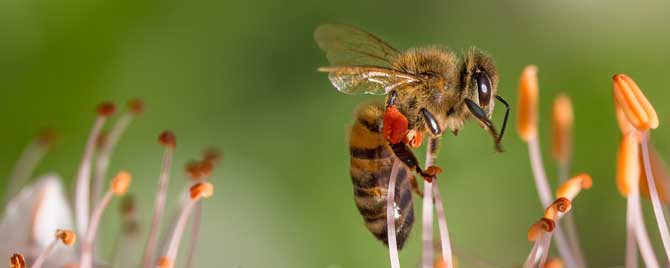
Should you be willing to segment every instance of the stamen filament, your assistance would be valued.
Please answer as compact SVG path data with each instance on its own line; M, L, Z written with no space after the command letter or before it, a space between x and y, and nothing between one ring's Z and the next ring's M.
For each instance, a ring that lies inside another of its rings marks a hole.
M551 244L551 240L553 232L546 232L542 239L542 256L540 262L539 268L544 268L549 254Z
M163 157L163 163L159 179L158 191L155 198L152 220L149 231L150 232L144 252L143 263L143 268L150 268L154 259L154 254L157 243L161 219L164 212L165 202L169 182L169 178L172 159L176 142L174 134L169 131L165 131L160 135L159 140L165 147L165 151Z
M85 146L84 153L77 173L75 195L75 217L77 229L81 236L87 232L89 218L90 186L91 165L93 153L96 145L96 140L100 133L107 117L114 113L114 105L110 103L103 103L98 108L98 116L94 124Z
M103 197L98 205L94 210L91 217L90 226L82 242L82 246L80 264L79 268L91 268L93 265L93 257L94 243L97 235L97 231L103 214L114 196L120 196L126 193L131 181L131 177L129 173L122 171L115 176L110 188Z
M437 184L437 180L433 180L434 185L433 186L436 211L441 240L442 255L443 261L447 264L447 268L453 268L453 259L451 246L447 223L443 205Z
M551 203L551 197L552 195L544 167L539 145L539 140L536 135L528 140L529 153L533 175L542 206L547 208ZM556 233L555 238L556 244L560 254L565 261L568 267L578 267L566 239L564 234L559 226L553 231Z
M44 262L51 254L51 253L55 247L58 243L58 238L56 238L50 243L44 251L40 254L31 267L34 268L40 268Z
M636 243L635 239L636 235L635 230L635 216L633 202L632 198L634 194L629 194L627 197L626 225L626 233L627 231L626 240L625 268L638 268L637 258Z
M537 259L537 254L540 249L540 244L541 244L543 240L542 238L547 234L543 232L538 239L535 240L532 248L524 264L523 268L532 268Z
M47 151L53 139L54 132L48 128L34 140L26 146L14 167L11 175L9 179L9 185L6 192L5 199L5 204L18 192L18 188L22 186L29 180L37 165L43 158Z
M104 211L107 207L111 201L114 195L111 191L108 191L103 197L98 205L93 212L91 218L90 227L87 232L82 242L82 250L80 264L79 268L91 268L93 261L93 244L95 240L97 233L97 229L99 225L100 220Z
M649 157L648 140L648 132L644 132L641 136L642 153L644 165L645 172L647 176L647 181L649 188L650 196L652 201L652 205L655 215L667 259L670 260L670 235L663 211L658 192L657 191L653 175L651 168Z
M191 268L194 267L196 247L197 247L200 230L202 213L202 203L198 203L195 208L195 214L192 223L191 235L189 248L187 260L187 268Z
M396 238L395 217L395 211L394 207L395 201L395 187L397 178L400 168L403 168L403 165L401 161L395 158L389 180L386 209L387 219L387 224L388 244L391 266L393 268L400 268L397 244Z
M37 258L34 262L31 268L40 268L46 260L51 254L51 253L60 240L63 244L67 246L71 246L75 243L76 239L76 235L72 231L66 230L57 230L56 233L55 238L47 247Z
M97 202L99 199L104 187L104 179L109 166L110 159L113 152L118 141L131 122L133 117L130 113L126 113L116 121L108 135L107 140L97 155L96 158L95 174L92 187L91 202Z
M422 268L432 268L434 263L433 225L433 184L426 180L424 180L422 206ZM431 138L432 139L428 139L426 155L425 166L428 167L433 165L435 156L431 151L437 141Z
M190 197L186 202L180 214L167 246L166 254L161 257L156 264L156 267L163 268L172 268L174 265L179 247L187 222L195 204L203 198L207 198L211 196L213 192L213 186L208 183L195 183L190 189Z
M632 209L633 225L637 244L639 248L640 254L647 268L656 268L660 267L655 254L645 226L641 208L639 189L633 189L634 191L629 195L630 197L629 202L632 202L633 210Z

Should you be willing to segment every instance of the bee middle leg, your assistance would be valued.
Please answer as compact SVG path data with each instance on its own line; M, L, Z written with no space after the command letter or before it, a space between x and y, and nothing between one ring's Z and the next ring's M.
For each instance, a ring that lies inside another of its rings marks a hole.
M421 198L423 197L423 192L419 187L418 183L415 176L410 176L409 179L410 186L410 190Z

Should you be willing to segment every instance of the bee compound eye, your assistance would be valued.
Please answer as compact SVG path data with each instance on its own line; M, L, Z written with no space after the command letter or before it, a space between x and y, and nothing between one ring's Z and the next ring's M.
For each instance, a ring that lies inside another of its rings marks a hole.
M483 72L476 72L474 75L477 84L478 92L479 105L482 106L486 106L490 103L491 97L491 83L487 75Z

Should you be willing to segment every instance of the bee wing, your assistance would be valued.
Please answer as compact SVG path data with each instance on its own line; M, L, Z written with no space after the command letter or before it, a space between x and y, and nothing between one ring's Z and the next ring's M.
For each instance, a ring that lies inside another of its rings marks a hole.
M393 89L406 84L420 81L420 78L414 75L392 69L380 67L362 66L336 66L334 67L323 67L318 70L322 72L328 72L331 83L341 92L348 94L365 94L382 95L387 93Z
M325 24L317 27L314 34L318 45L326 54L331 65L361 65L391 67L391 59L400 53L377 37L367 32L352 26L342 25Z

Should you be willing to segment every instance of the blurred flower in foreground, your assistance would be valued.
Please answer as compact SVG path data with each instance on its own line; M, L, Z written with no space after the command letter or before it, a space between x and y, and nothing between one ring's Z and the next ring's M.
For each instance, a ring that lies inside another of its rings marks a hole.
M645 227L640 201L640 188L650 197L658 228L666 256L670 261L670 236L661 201L668 201L667 172L655 150L649 148L649 131L658 127L659 123L657 113L634 80L625 74L617 74L612 77L613 81L612 91L615 103L616 114L622 136L617 159L617 183L620 193L627 198L627 238L625 259L627 268L637 267L637 247L647 267L660 267L656 257ZM646 184L647 187L640 187Z
M527 143L533 176L542 206L546 208L548 213L564 195L570 205L573 196L583 188L587 189L591 187L591 179L586 175L578 175L569 180L571 156L572 154L571 131L574 118L571 100L567 95L559 94L554 103L552 113L552 155L558 167L558 182L564 184L557 190L556 199L552 204L553 196L542 159L538 133L538 111L539 85L537 76L538 68L532 65L525 68L522 72L519 84L519 108L517 124L517 129L522 140ZM558 218L548 217L543 218L534 224L529 233L529 240L536 241L524 267L533 267L536 262L540 260L540 267L544 267L549 254L548 250L552 236L557 244L558 251L566 267L586 268L586 262L581 249L576 226L571 214L567 214L563 226L559 225ZM560 219L567 211L559 211Z
M168 268L173 267L176 260L178 246L194 206L202 199L212 196L214 186L205 180L211 174L219 154L211 149L203 154L204 161L186 171L199 174L197 181L191 183L191 187L179 193L187 200L177 212L180 216L170 224L173 228L167 228L165 236L172 237L163 243L157 243L166 197L172 153L177 144L173 132L165 131L160 135L159 142L166 148L159 180L153 220L149 230L151 235L144 252L144 260L129 260L127 253L139 250L135 247L139 221L132 196L123 200L121 207L122 230L116 243L104 248L112 248L112 254L102 253L96 248L100 242L97 238L99 224L106 209L115 196L125 195L131 186L131 173L124 171L118 172L111 181L107 190L103 192L104 181L115 144L134 118L143 112L143 102L133 99L128 106L128 111L117 120L108 135L103 132L105 121L115 113L117 107L107 101L97 108L98 116L85 146L84 153L76 178L74 218L59 175L49 174L39 177L31 185L23 186L31 178L34 168L52 143L53 131L45 132L27 147L17 163L10 178L4 215L0 223L0 253L9 258L11 267L70 267L89 268L101 266L108 267L157 267ZM194 267L192 256L195 250L197 232L192 232L188 267ZM164 253L155 253L160 248L167 249ZM111 260L104 260L101 256L112 256ZM18 195L13 188L22 188ZM192 225L196 231L199 220ZM78 235L81 243L77 246Z

